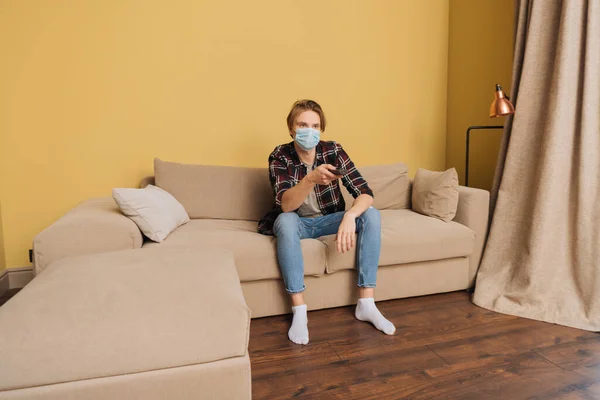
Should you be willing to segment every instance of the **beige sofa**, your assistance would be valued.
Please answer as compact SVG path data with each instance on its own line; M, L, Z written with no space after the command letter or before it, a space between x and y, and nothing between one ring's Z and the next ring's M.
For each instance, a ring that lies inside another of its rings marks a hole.
M189 165L165 162L157 159L155 163L155 177L145 180L142 185L153 183L169 192L182 203L192 220L172 233L162 244L145 241L136 225L121 214L111 197L86 200L37 236L34 241L34 262L36 275L57 260L76 255L139 248L168 248L174 246L187 246L195 248L227 248L233 253L244 296L254 318L291 312L277 263L275 238L257 233L257 221L272 207L273 197L266 169ZM358 168L374 191L374 206L380 210L382 221L382 245L376 292L376 301L466 289L472 286L481 256L488 220L489 195L487 191L459 186L459 202L456 217L449 224L411 211L411 184L405 164L398 164ZM355 254L340 254L335 251L333 236L302 240L302 249L305 262L306 301L310 310L356 304ZM343 190L349 208L353 199Z

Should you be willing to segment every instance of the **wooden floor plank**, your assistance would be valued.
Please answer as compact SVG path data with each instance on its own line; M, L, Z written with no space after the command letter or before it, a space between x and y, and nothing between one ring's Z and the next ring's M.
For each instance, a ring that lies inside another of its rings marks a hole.
M477 358L482 358L519 353L525 350L553 345L553 344L570 342L592 337L593 334L569 328L523 319L515 319L495 324L485 324L474 332L464 332L463 337L457 338L451 336L442 342L430 346L433 350L451 364L465 362Z
M546 346L541 346L535 349L536 352L545 358L564 369L569 370L574 370L584 368L595 369L600 376L600 335L594 335L587 339L574 341Z

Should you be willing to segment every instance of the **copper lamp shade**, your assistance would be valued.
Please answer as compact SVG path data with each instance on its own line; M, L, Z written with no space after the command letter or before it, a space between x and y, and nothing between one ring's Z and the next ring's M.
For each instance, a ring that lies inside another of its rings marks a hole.
M491 118L509 115L515 113L515 109L508 96L505 95L500 85L496 84L495 98L490 109L490 116ZM469 154L470 136L471 130L503 129L505 126L500 125L498 126L469 126L466 132L466 154L465 161L466 159L465 174L465 186L468 186L469 170Z
M494 118L495 117L505 116L507 115L514 114L515 110L513 105L505 94L504 94L500 85L496 84L495 98L490 108L490 117Z

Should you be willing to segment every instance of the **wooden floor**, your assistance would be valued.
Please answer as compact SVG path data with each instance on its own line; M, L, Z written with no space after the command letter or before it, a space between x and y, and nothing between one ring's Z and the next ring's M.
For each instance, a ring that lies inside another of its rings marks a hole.
M397 325L395 336L384 335L367 323L356 320L353 314L354 306L309 312L310 343L305 346L292 344L286 337L292 315L271 317L252 320L249 348L252 367L253 399L260 399L490 399L514 400L521 399L600 399L600 334L494 313L473 305L466 291L376 303L384 315Z
M252 319L249 348L252 367L253 399L471 399L475 400L562 399L600 399L600 334L494 313L473 305L465 291L377 303L379 308L398 328L394 337L382 334L369 324L356 320L353 314L354 306L309 312L310 343L305 346L292 344L286 337L292 315ZM12 290L0 298L0 306L18 291Z
M17 293L18 293L20 289L10 289L1 296L0 297L0 306L1 306L5 303L12 297Z

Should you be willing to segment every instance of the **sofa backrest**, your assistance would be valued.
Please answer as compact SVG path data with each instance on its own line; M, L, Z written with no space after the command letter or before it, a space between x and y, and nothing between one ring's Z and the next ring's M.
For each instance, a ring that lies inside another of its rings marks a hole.
M360 167L358 169L373 191L374 195L374 199L373 206L379 210L394 209L403 209L410 208L411 204L411 200L410 191L411 187L408 176L408 167L402 163ZM346 189L341 189L346 203L346 210L352 206L353 199Z
M268 169L262 168L192 165L167 162L155 159L154 163L155 177L155 184L173 195L184 207L190 218L195 219L201 218L258 221L273 205L274 196L269 182Z
M257 221L273 207L274 196L270 185L267 168L254 168L181 164L154 159L155 174L153 183L151 177L143 179L141 186L151 183L171 193L184 207L191 219L202 218ZM410 183L408 177L408 168L402 162L397 164L361 167L359 169L374 193L374 205L378 210L391 209L410 208ZM342 192L348 208L352 205L352 196L343 188Z

